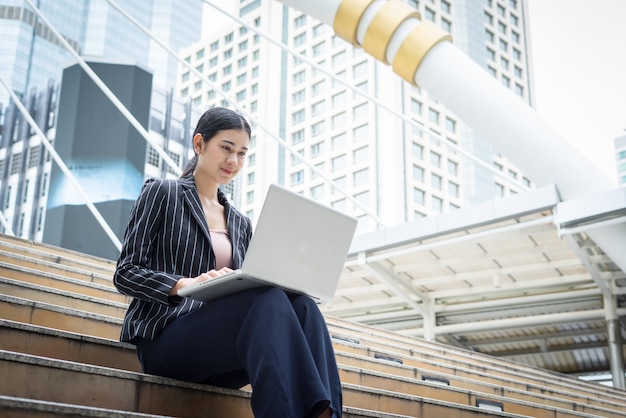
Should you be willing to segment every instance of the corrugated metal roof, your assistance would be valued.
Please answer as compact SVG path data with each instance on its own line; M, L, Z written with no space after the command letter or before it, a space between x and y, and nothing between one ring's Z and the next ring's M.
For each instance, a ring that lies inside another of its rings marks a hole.
M601 287L605 286L617 299L617 309L623 321L626 311L626 275L583 230L564 234L555 219L559 193L551 186L524 194L355 237L335 298L321 307L325 313L409 335L434 337L438 341L560 372L581 374L610 371L605 303Z

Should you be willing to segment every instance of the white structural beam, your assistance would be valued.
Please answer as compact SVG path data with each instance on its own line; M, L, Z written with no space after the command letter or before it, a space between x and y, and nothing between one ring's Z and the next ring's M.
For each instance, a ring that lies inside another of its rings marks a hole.
M302 11L332 26L336 34L357 47L363 47L370 55L384 63L392 65L395 72L408 82L423 87L476 131L539 185L556 184L562 198L569 199L602 193L615 188L611 181L583 155L557 133L531 108L512 92L499 83L464 53L452 44L450 35L429 21L421 21L416 10L397 0L319 0L314 2L305 0L280 0L285 4ZM626 223L590 230L589 235L622 270L626 272Z

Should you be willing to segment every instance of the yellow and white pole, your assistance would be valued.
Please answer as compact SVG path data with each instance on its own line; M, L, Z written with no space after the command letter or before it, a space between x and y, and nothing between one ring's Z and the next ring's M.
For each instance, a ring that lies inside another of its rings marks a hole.
M362 48L376 59L391 66L396 73L409 83L424 88L511 161L538 185L555 184L563 200L590 196L609 191L616 187L601 171L556 132L526 103L497 81L464 53L453 45L450 35L431 22L423 21L416 10L398 0L279 0L284 3L333 27L336 34L356 47ZM623 253L626 246L626 222L608 227L600 227L587 231L592 238L626 273L626 258Z

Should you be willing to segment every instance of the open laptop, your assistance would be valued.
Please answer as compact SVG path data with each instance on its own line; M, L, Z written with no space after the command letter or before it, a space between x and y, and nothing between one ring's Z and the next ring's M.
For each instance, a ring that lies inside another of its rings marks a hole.
M178 295L208 301L233 293L257 287L266 286L278 287L294 293L305 294L321 302L327 301L333 298L357 224L357 220L333 209L313 201L272 183L269 189L241 269L231 273L179 290Z

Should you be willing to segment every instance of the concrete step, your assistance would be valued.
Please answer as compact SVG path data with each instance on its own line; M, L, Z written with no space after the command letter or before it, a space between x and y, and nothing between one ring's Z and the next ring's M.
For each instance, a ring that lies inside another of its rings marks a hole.
M337 358L339 364L343 382L376 387L403 393L445 401L464 402L474 402L478 399L502 405L504 410L532 416L551 408L559 412L570 410L607 417L624 415L614 413L623 409L620 405L607 405L601 402L597 406L594 401L588 403L580 399L576 402L567 401L553 393L545 393L506 388L498 385L486 384L481 381L434 373L403 365L390 361L341 352L341 342L336 342ZM7 321L0 320L0 349L34 355L137 372L141 371L133 346L102 339ZM440 382L448 381L448 386L441 386Z
M115 341L119 340L122 319L70 309L50 304L0 294L0 318L9 320L87 335L95 336Z
M0 396L0 410L5 417L18 418L28 418L59 417L72 418L76 417L111 418L162 418L166 417L165 415L145 414L109 409L82 406L52 402L40 401L31 399ZM343 413L343 418L409 418L411 417L365 410L357 408L353 408L345 407ZM211 417L211 414L206 414L207 417Z
M46 303L58 306L96 314L109 316L122 319L127 309L128 304L85 295L81 293L74 293L23 281L10 279L0 276L0 294L17 297L34 301Z
M448 372L441 367L447 364L457 371L471 369L484 375L490 380L511 381L508 385L521 387L528 385L541 387L545 390L562 388L563 392L572 392L595 399L599 392L607 392L608 398L623 398L624 394L604 387L598 388L597 384L589 383L551 372L459 349L415 338L405 337L365 326L331 318L327 318L330 328L348 340L358 340L371 351L387 352L383 356L407 358L421 358L422 362L430 362L435 371ZM0 279L0 293L54 305L62 306L95 314L116 318L122 318L125 312L128 298L116 292L115 288L108 288L91 284L85 286L81 283L61 276L48 273L42 273L34 269L0 263L0 271L11 272L12 277L33 284L21 285ZM81 297L81 293L88 296L99 295L95 298ZM45 287L37 287L34 283L42 283ZM55 292L50 286L60 290ZM118 302L109 304L107 300ZM571 401L577 401L575 395Z
M19 418L34 418L53 417L76 418L83 417L106 418L161 418L166 416L161 415L143 414L117 410L73 405L69 404L6 396L0 396L0 411L4 417Z
M104 274L111 273L115 270L115 261L110 260L95 256L46 244L23 239L3 234L0 234L0 248L14 253L42 259L60 264L82 268Z
M100 298L115 302L126 303L130 303L130 298L119 293L114 287L110 279L105 280L96 280L92 277L85 276L81 279L56 274L0 261L0 276L11 279L44 286L64 291L81 294Z
M93 266L89 265L79 267L61 264L57 262L15 253L8 251L0 246L0 265L5 262L7 265L18 266L27 269L31 269L45 274L48 273L58 277L69 278L91 283L96 283L110 288L114 288L112 281L114 271L99 271L93 268Z
M80 406L171 416L192 417L252 417L249 405L249 392L181 382L176 380L100 367L9 352L0 351L0 368L13 378L9 381L0 381L0 396L22 398ZM461 417L521 417L520 415L490 411L471 406L460 405L377 389L368 388L353 384L345 384L343 389L345 405L359 405L347 407L347 413L353 416L390 417L444 416ZM580 418L585 415L570 415Z
M118 338L121 319L89 313L68 308L63 308L53 304L29 301L17 298L7 301L8 296L0 296L0 313L3 306L13 311L24 310L32 313L32 324L57 328L73 332L84 333L84 328L89 327L89 334L114 340ZM564 391L552 386L550 380L545 379L539 384L522 383L511 378L510 373L504 378L500 378L497 382L493 382L493 371L483 371L481 376L477 376L476 371L465 370L467 376L457 376L461 371L458 367L444 372L445 367L430 360L431 369L423 369L428 373L438 375L445 380L477 380L483 383L483 388L492 385L485 393L494 393L494 387L502 387L509 391L516 391L521 394L532 390L538 398L547 396L564 399L557 401L551 400L548 405L564 407L563 403L571 402L571 409L585 410L578 405L596 405L601 408L615 404L622 407L626 408L626 403L623 399L617 403L610 399L595 396L585 396L571 390ZM424 361L418 358L401 354L394 351L373 350L368 346L364 346L360 343L345 343L346 336L343 336L336 345L337 355L341 356L342 351L357 353L366 358L377 357L403 363L418 370L424 367ZM11 320L20 320L20 315L10 317L8 313L3 316ZM345 332L346 324L340 329ZM72 323L75 315L77 323ZM335 331L331 324L331 334ZM359 363L357 367L363 367L363 363ZM8 303L1 304L4 298ZM476 386L471 390L477 390ZM59 324L64 325L62 329Z
M365 325L330 317L326 317L329 328L334 333L356 349L374 353L381 352L408 364L416 360L426 367L429 363L433 369L442 371L449 367L462 370L470 370L510 381L517 382L521 385L531 384L547 388L558 388L566 392L572 392L584 398L596 398L609 399L620 403L626 401L626 392L622 390L581 380L571 376L510 361L422 339L404 336Z

